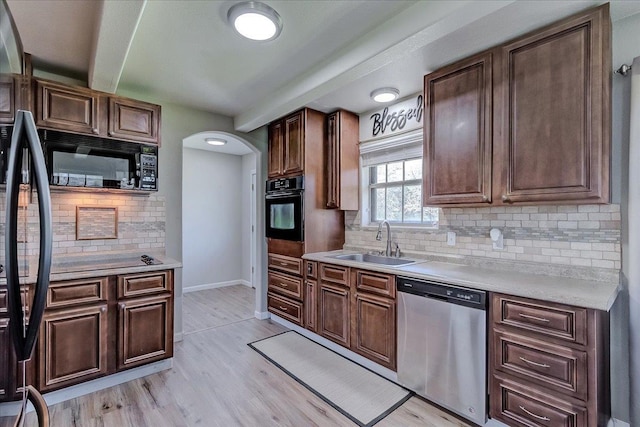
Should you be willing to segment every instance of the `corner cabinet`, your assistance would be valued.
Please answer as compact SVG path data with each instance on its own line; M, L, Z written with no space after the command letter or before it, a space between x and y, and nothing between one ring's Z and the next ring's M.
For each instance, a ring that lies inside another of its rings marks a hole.
M452 64L425 77L424 94L425 102L423 202L424 206L439 206L535 203L608 203L610 198L611 60L609 4L601 6L578 14L477 55Z
M451 65L426 76L424 82L425 115L424 136L424 205L441 205L463 203L491 203L492 145L492 53L486 52Z
M511 426L575 426L596 427L606 425L609 418L608 377L608 318L606 312L498 294L492 294L490 306L490 416Z
M326 208L338 208L342 210L359 210L359 153L358 149L359 139L359 117L353 113L343 110L339 110L327 116L327 197Z

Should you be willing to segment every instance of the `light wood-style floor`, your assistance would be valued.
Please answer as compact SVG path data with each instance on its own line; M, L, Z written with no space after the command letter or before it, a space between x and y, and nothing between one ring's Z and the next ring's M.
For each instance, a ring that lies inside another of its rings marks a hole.
M247 343L284 331L284 327L269 320L258 320L246 314L253 311L253 289L241 285L186 294L184 298L185 328L184 341L175 344L174 367L169 370L50 407L53 427L104 427L225 426L355 426L352 422L250 348ZM414 397L376 425L382 427L413 426L452 427L468 427L464 423L430 405L420 398ZM12 420L0 420L0 426L11 426ZM35 426L35 418L31 413L27 425Z

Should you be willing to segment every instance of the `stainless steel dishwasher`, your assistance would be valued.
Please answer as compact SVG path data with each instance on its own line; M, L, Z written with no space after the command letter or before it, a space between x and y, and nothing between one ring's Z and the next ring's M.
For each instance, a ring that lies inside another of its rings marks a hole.
M436 282L397 277L398 301L398 381L418 394L480 425L484 425L486 421L487 406L486 303L486 292L468 289Z

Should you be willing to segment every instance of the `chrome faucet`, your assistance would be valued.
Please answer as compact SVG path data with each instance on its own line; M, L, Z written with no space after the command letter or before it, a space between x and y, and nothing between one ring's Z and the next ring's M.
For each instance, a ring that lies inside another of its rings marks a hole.
M390 256L392 255L391 233L389 222L387 220L383 220L379 225L376 237L376 241L380 241L382 236L381 235L382 226L386 224L387 232L387 241L385 255L389 257Z

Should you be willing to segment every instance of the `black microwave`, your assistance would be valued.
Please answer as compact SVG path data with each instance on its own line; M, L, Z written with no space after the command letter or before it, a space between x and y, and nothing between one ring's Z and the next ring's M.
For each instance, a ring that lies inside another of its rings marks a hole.
M48 130L39 131L46 162L50 185L55 186L98 188L153 191L157 191L158 167L158 147L144 144L93 137Z

